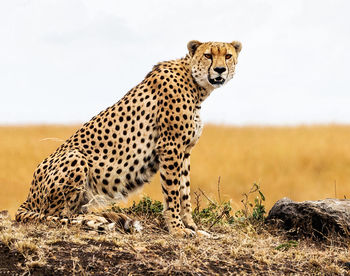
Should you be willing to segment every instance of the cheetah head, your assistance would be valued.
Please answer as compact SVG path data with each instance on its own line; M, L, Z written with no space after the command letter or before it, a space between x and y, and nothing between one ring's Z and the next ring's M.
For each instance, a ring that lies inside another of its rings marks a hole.
M187 46L191 60L190 63L192 70L192 75L199 85L205 88L217 88L228 82L233 77L238 55L241 50L242 46L240 42L234 41L230 43L212 42L201 43L201 42L194 40L189 42Z

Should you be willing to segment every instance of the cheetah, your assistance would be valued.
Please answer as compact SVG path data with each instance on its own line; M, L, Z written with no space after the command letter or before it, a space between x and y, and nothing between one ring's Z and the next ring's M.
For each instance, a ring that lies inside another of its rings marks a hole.
M215 42L201 42L194 40L187 43L188 53L184 58L157 63L142 82L130 90L123 98L88 121L50 155L39 164L34 173L28 197L18 210L15 217L18 222L39 222L50 221L63 224L78 224L97 229L113 229L120 223L125 229L136 226L136 222L122 214L103 213L98 215L89 211L89 206L93 206L101 202L114 203L126 198L131 193L150 181L153 175L160 171L161 186L164 197L164 216L169 232L174 235L195 235L198 229L192 218L192 211L190 199L190 156L191 150L200 137L203 125L200 119L201 104L213 90L225 84L233 77L238 55L243 47L239 41L229 43Z

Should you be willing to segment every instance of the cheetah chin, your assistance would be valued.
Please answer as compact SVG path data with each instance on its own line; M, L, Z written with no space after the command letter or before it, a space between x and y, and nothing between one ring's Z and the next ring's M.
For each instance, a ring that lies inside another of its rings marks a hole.
M209 82L213 85L223 85L225 83L225 79L219 76L220 77L216 77L215 79L208 78Z

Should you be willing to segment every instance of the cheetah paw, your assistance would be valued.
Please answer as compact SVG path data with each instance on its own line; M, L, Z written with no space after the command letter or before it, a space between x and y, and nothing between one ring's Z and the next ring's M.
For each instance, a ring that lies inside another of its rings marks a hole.
M175 229L170 233L174 235L174 236L181 237L192 237L207 238L211 238L211 236L208 232L201 230L194 231L194 230L187 228L178 228L180 229Z
M171 234L177 237L192 237L196 236L196 232L190 229L186 228L176 228L171 231Z
M211 235L207 232L203 230L197 230L196 233L198 237L211 238Z

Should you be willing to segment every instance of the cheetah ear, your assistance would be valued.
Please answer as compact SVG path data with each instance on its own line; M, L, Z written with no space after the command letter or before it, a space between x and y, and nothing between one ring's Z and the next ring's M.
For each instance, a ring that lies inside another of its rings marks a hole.
M187 47L189 51L190 56L193 57L193 54L194 56L196 50L202 43L196 40L191 40L193 41L188 42Z
M237 41L233 41L232 43L231 41L231 45L235 48L237 54L241 51L242 47L242 46L241 42Z

